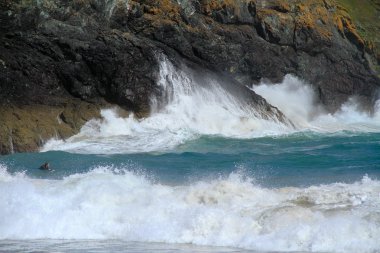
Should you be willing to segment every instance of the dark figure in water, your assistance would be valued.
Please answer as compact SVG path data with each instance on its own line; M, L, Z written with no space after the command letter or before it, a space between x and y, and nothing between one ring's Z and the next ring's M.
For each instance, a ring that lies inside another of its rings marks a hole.
M49 167L49 163L46 162L40 166L40 169L43 170L50 170Z

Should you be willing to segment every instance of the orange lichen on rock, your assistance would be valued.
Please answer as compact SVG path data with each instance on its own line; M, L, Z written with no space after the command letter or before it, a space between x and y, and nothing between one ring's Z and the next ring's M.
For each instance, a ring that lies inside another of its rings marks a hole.
M275 10L271 9L260 9L257 14L259 19L260 20L265 24L268 29L271 29L272 24L269 24L268 20L276 20L276 26L282 27L285 26L293 26L294 20L293 16L286 13L279 12Z
M266 9L271 9L275 10L279 12L285 12L283 13L290 12L292 9L291 3L295 1L277 0L271 0L269 1L257 1L257 5L261 8Z
M345 18L344 20L343 18L343 23L345 27L348 31L354 38L358 44L363 46L365 43L363 39L362 39L358 33L354 24L353 24L351 19L349 19Z
M289 12L291 11L291 7L289 3L284 1L276 1L277 5L277 10L283 12Z
M323 39L330 40L332 36L331 25L333 21L330 14L326 8L321 4L315 4L315 1L304 1L296 5L296 18L295 16L296 29L301 29L305 28L309 30L313 31L317 34Z
M203 12L207 15L211 15L212 12L215 11L228 8L231 10L235 11L239 11L239 7L243 4L247 4L250 2L256 2L252 0L204 0L201 3Z
M337 28L341 35L347 37L359 46L363 48L366 44L366 42L361 37L357 31L356 27L347 12L343 7L338 7L336 12L334 14L334 23L336 28Z
M149 14L154 15L160 16L160 18L176 20L176 21L180 20L180 7L176 1L170 0L147 0L149 1L144 1L144 11Z

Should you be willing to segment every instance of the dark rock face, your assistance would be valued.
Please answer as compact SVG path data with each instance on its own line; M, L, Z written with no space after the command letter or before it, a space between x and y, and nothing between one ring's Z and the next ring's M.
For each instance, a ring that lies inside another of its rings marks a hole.
M280 82L285 74L292 73L311 83L318 92L320 101L332 111L336 110L349 96L356 95L363 98L369 106L374 97L375 91L380 85L379 79L372 73L364 56L363 43L347 14L329 1L305 0L282 1L278 0L134 0L45 0L34 2L15 0L3 0L0 4L0 104L4 109L10 106L23 107L42 105L63 108L69 104L86 103L96 105L115 104L141 115L149 112L150 97L161 95L161 90L155 85L159 66L157 53L165 53L172 62L179 65L184 63L190 67L216 73L239 86L257 83L263 78ZM251 92L252 101L261 104L267 103ZM1 153L10 152L4 148Z
M180 7L169 1L144 1L144 3L131 3L131 9L140 14L145 10L145 14L131 17L128 26L133 32L152 40L161 42L167 46L177 51L181 56L210 68L227 74L244 84L258 83L262 77L276 82L280 81L286 73L292 73L304 79L313 85L318 93L321 102L331 111L336 111L349 96L355 95L362 97L364 101L372 101L372 97L380 83L379 79L372 72L365 58L364 42L356 32L350 19L346 13L328 1L278 1L216 1L209 0L205 1L179 1L183 3Z
M49 19L43 22L32 30L15 32L10 30L1 40L2 46L0 56L4 63L1 69L0 96L2 103L31 104L55 104L73 97L90 102L97 102L101 98L105 98L108 102L118 104L132 110L144 112L149 110L148 105L149 97L155 86L155 75L158 70L157 61L153 53L153 47L148 43L128 34L115 30L94 30L89 28L69 25L63 22Z

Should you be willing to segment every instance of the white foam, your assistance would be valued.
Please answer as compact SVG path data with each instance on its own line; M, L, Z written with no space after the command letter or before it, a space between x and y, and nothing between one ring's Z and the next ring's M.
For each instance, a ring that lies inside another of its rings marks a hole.
M9 182L18 179L23 178L25 176L25 172L18 172L12 175L7 170L7 166L3 164L0 163L0 182Z
M340 110L333 114L327 113L322 106L317 104L314 92L311 86L299 79L291 75L286 75L282 83L276 84L269 84L263 83L257 86L251 87L255 92L263 97L271 104L279 108L296 126L299 131L309 130L323 133L330 132L348 131L371 132L380 132L380 100L376 102L373 114L361 110L358 105L357 101L353 98L349 99L345 104L343 104Z
M57 150L62 150L81 153L99 153L103 154L116 153L127 153L161 151L170 150L183 143L203 135L216 135L229 138L253 138L293 133L299 131L312 131L324 133L330 133L343 131L380 132L380 100L376 103L374 115L360 111L355 100L351 99L342 106L341 110L334 114L326 113L322 106L316 104L315 95L312 88L294 76L287 75L281 84L262 84L251 88L257 93L264 97L268 102L277 107L294 123L296 129L275 119L263 119L257 110L240 99L233 96L212 78L201 78L196 82L193 73L175 68L167 59L163 58L161 62L158 84L165 92L161 102L152 97L152 112L150 116L141 120L135 119L132 114L129 118L121 118L114 109L102 110L102 120L90 120L81 130L79 134L64 141L60 140L49 140L40 151Z
M351 184L340 183L302 188L294 188L266 189L258 186L236 174L232 174L227 178L208 181L199 181L187 186L170 186L153 183L144 176L121 170L116 173L105 167L99 167L88 173L72 175L62 180L40 180L11 176L14 180L0 180L0 216L6 218L0 219L0 239L120 239L128 241L176 243L191 243L201 245L237 247L262 251L353 252L376 252L380 247L380 182L365 177L362 181Z
M167 60L163 59L161 63L158 85L162 87L165 92L163 97L165 102L163 107L162 102L152 97L152 113L148 118L137 120L132 115L128 118L121 118L113 109L102 110L101 114L103 119L90 121L82 128L79 134L65 141L59 140L49 140L41 151L56 150L64 150L83 153L126 153L159 151L173 148L187 141L202 135L215 135L238 138L251 138L287 132L289 127L276 120L266 120L261 117L259 112L244 102L233 96L214 80L210 78L204 78L202 83L197 83L190 73L177 69Z

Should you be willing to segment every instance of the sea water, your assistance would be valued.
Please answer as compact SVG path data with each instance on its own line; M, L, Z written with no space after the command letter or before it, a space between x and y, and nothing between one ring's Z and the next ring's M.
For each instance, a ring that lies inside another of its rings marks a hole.
M38 153L22 153L0 157L0 252L380 252L380 105L375 102L373 112L360 111L359 103L353 97L334 114L327 113L321 105L315 104L313 89L295 76L287 76L281 84L262 84L251 88L281 110L290 121L285 122L262 115L210 79L204 79L205 84L194 84L191 74L175 68L164 58L158 82L167 93L164 107L152 98L152 114L143 120L131 116L123 119L114 109L102 110L102 118L89 121L77 135L65 140L49 140ZM39 170L39 166L46 161L50 163L51 172Z

